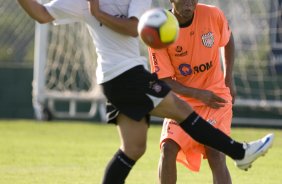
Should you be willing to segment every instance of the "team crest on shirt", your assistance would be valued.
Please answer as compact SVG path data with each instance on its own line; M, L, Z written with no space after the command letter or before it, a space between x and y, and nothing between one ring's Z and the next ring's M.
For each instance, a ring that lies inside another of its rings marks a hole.
M202 42L205 47L211 48L214 44L214 36L212 32L208 32L208 33L202 35Z
M161 92L162 88L162 86L157 83L155 82L157 81L150 81L149 84L150 88L152 89L157 93Z
M162 89L161 85L160 85L156 83L152 86L152 88L155 92L159 93Z

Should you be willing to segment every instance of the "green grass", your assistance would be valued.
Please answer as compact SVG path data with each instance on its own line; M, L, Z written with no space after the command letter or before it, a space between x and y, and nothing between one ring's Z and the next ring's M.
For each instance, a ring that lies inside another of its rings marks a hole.
M0 120L0 184L99 184L103 175L104 169L108 161L119 146L119 139L117 135L115 126L111 125L99 124L80 122L38 122L30 120L15 121L5 120ZM277 135L274 144L267 156L260 159L255 162L252 169L247 172L239 170L235 167L232 160L228 158L227 162L233 179L233 184L281 184L282 180L282 130L238 128L233 128L232 136L241 141L247 141L254 140L269 132L273 132ZM159 155L159 146L158 144L161 127L157 125L151 125L148 137L148 146L146 154L138 161L127 180L127 184L153 184L157 183L157 167ZM200 173L193 173L187 170L181 165L178 164L178 184L212 184L211 174L206 161L203 161L202 167Z

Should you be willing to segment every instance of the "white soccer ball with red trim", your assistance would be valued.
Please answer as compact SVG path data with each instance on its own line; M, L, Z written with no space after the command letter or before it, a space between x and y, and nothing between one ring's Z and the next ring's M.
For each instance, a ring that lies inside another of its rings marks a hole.
M165 48L171 44L177 39L179 30L179 25L177 20L175 16L169 11L162 8L155 8L147 11L142 15L139 21L138 26L138 32L140 37L145 44L150 47L156 49L160 49Z

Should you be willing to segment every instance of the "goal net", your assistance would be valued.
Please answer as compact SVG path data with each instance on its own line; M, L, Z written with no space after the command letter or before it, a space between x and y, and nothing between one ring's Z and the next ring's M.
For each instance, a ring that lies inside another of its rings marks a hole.
M52 116L66 118L91 118L98 115L104 116L103 110L104 98L99 87L96 83L95 73L96 61L95 49L85 25L80 23L75 24L55 26L51 24L45 25L36 24L35 39L34 77L33 86L33 105L38 119L42 119L51 112ZM236 61L234 67L234 74L237 96L235 107L238 111L246 111L239 113L249 116L251 112L254 112L254 117L260 117L261 114L269 114L269 118L282 118L282 12L282 0L271 0L267 1L257 0L238 0L234 1L214 0L198 0L201 2L215 5L221 8L229 21L234 36L236 47ZM16 12L9 16L9 26L15 25L16 32L22 32L26 37L19 39L32 40L29 33L33 33L35 27L31 26L26 26L28 22L17 19ZM12 10L19 7L15 1L8 1L0 0L0 13L5 16L5 10ZM11 37L1 37L1 44L0 53L7 53L4 50L8 42L14 42ZM170 8L169 0L154 0L152 5ZM141 48L143 54L146 55L147 50L143 45ZM17 54L24 50L20 49ZM22 59L28 56L21 56Z
M33 93L33 103L35 114L38 119L49 119L53 116L57 118L80 118L78 119L92 118L98 114L103 121L105 118L105 114L103 106L105 99L101 91L100 86L96 84L95 70L96 66L96 55L93 43L86 26L82 23L73 23L73 24L54 26L52 24L44 25L36 24L35 39L35 57L34 70ZM41 2L45 3L49 0L42 1Z
M234 36L236 48L234 75L237 96L235 106L235 110L240 111L245 114L246 117L252 116L251 110L256 109L256 112L253 116L253 118L260 118L264 116L263 114L269 114L269 118L277 118L281 125L282 103L282 20L282 0L272 0L268 1L252 0L239 0L233 1L211 0L206 0L202 2L216 5L223 10L228 20Z
M62 118L91 118L97 114L103 121L105 118L104 103L105 99L101 91L100 86L96 84L95 70L96 66L96 58L95 49L91 38L88 32L86 25L82 23L77 23L73 24L54 26L52 24L42 25L36 24L35 41L35 58L34 71L33 94L33 104L36 116L39 119L48 119L52 116ZM169 2L154 1L154 6L167 6ZM86 106L88 102L88 108L84 108L82 112L79 109L79 104ZM147 49L144 46L139 49L142 49L142 53L145 54ZM42 4L50 1L48 0L41 0Z

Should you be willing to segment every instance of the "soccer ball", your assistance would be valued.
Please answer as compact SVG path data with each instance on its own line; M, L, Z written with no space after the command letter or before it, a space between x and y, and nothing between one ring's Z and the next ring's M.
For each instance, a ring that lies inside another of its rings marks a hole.
M147 11L142 15L139 21L138 26L138 31L139 35L144 43L148 46L155 49L159 49L164 48L168 46L174 42L177 39L179 30L179 25L177 20L175 16L169 11L165 9L161 8L155 8Z

